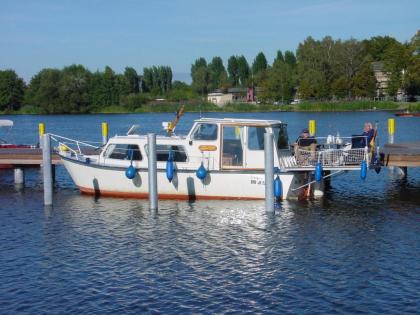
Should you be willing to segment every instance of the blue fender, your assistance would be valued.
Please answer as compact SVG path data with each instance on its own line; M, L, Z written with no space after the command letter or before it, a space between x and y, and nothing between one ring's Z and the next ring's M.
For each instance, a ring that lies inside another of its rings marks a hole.
M274 181L274 196L278 199L282 198L282 183L278 175Z
M364 159L361 163L360 174L360 178L363 180L365 180L367 176L367 164L365 160Z
M172 159L168 159L166 165L166 176L170 183L173 179L174 175L174 163Z
M196 176L201 180L204 180L205 179L207 175L207 171L205 167L204 168L203 164L202 162L199 168L198 168L196 172Z
M318 183L319 182L321 181L323 176L322 177L323 170L322 166L320 162L319 161L316 165L315 170L315 179Z
M128 179L133 179L136 175L136 169L131 165L126 169L125 174Z

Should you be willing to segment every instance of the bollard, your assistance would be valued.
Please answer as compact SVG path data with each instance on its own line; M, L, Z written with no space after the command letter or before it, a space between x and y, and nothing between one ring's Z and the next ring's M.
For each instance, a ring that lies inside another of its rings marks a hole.
M395 125L395 119L393 118L389 118L388 121L388 141L390 144L394 143Z
M395 124L395 119L393 118L389 118L388 121L388 142L389 144L393 144L394 142ZM394 174L396 170L396 168L392 167L388 167L389 171L390 174Z
M273 134L271 133L264 133L264 148L265 170L265 207L267 212L274 212L274 155Z
M45 133L45 123L39 123L39 143L41 149L42 147L42 137Z
M22 186L24 185L24 168L20 167L18 167L14 169L14 179L15 185Z
M309 124L308 126L309 132L311 137L314 137L316 133L316 121L314 120L309 120Z
M149 194L149 204L151 210L157 210L158 205L157 182L157 168L156 145L156 135L152 133L148 133L148 172Z
M102 122L102 144L105 145L108 141L108 123L104 122Z
M42 154L43 160L42 164L43 168L43 177L44 199L44 205L48 206L52 206L52 192L53 188L52 181L52 171L51 148L51 142L49 133L42 136Z

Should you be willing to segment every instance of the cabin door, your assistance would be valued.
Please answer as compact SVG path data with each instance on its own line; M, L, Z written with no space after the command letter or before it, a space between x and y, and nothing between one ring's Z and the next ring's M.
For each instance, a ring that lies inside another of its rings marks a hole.
M245 168L252 169L264 169L264 135L266 132L266 128L258 126L248 126L246 136L245 161Z
M244 168L244 156L245 130L244 126L239 126L223 125L222 128L222 169Z

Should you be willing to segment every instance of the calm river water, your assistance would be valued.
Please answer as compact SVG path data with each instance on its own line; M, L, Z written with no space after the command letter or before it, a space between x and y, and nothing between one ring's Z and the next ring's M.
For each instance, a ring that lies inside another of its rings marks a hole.
M22 191L14 188L12 171L0 172L0 314L77 314L210 313L341 313L415 314L420 312L420 169L409 169L408 179L400 179L383 169L379 175L369 170L367 180L361 181L357 172L345 174L332 180L332 187L321 201L283 201L273 216L265 214L263 202L213 201L160 201L157 213L149 212L147 200L95 198L80 195L65 170L59 167L57 173L53 208L44 208L41 177L38 170L27 171L26 186ZM100 141L100 122L109 121L111 134L124 134L132 124L140 124L144 132L161 131L161 122L172 120L173 114L134 114L130 115L9 116L0 117L16 121L11 136L18 143L32 143L37 141L37 123L46 122L48 132L85 140ZM360 133L365 121L379 122L381 144L386 142L386 121L393 113L382 112L356 113L294 113L204 114L205 117L238 117L279 119L289 123L289 135L292 142L310 119L317 119L318 135L336 134L338 130L342 136ZM396 142L420 140L420 118L396 118ZM199 114L185 114L177 128L177 133L186 133Z

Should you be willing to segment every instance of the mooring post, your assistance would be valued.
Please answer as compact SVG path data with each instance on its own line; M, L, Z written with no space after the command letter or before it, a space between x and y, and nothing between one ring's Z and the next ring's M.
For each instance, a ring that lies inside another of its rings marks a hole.
M42 136L42 141L43 173L43 177L44 199L44 205L48 206L52 205L52 192L53 188L52 179L52 170L51 147L51 142L49 133Z
M14 170L14 179L15 185L19 186L23 186L24 184L24 168L22 167L16 167Z
M105 145L108 141L108 131L109 131L108 127L108 123L106 122L102 122L102 144Z
M264 147L265 169L265 207L267 212L274 212L274 155L273 134L271 133L264 133Z
M394 143L395 125L395 119L393 118L389 118L388 121L388 143L392 144Z
M156 135L153 133L149 133L148 136L148 172L149 194L149 204L151 210L157 210L158 206L157 182L157 168L156 145Z
M309 120L309 124L308 125L309 133L311 137L314 137L316 133L316 121L314 120Z
M388 142L389 144L393 144L394 142L395 124L395 119L393 118L389 118L388 121ZM390 174L392 174L395 172L395 168L391 166L390 165L389 170Z
M42 147L42 138L45 133L45 123L39 123L38 128L39 126L39 143L41 149Z

